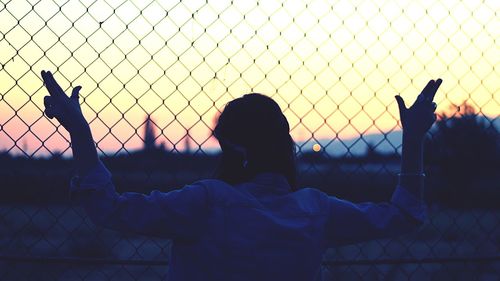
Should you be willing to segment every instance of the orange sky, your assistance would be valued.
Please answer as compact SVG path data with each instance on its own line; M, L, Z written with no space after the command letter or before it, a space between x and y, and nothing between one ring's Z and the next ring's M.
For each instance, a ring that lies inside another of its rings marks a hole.
M393 96L399 92L410 104L429 79L440 77L445 81L436 97L440 109L447 109L450 104L461 104L465 99L490 117L500 116L499 65L500 22L494 14L500 10L499 1L384 1L381 5L368 1L294 1L198 1L98 1L94 3L71 1L60 8L51 1L42 0L33 8L23 1L12 1L0 8L0 148L19 153L20 147L35 156L68 149L67 133L61 128L56 132L55 123L42 116L44 89L38 73L43 69L52 70L64 89L82 84L83 110L91 124L99 148L109 153L141 148L142 124L148 113L160 125L158 142L183 149L183 138L188 128L192 138L206 148L215 146L213 140L206 141L216 113L231 99L249 92L260 92L272 96L280 104L292 126L292 135L298 140L313 138L353 138L363 134L391 130L396 127L397 109Z

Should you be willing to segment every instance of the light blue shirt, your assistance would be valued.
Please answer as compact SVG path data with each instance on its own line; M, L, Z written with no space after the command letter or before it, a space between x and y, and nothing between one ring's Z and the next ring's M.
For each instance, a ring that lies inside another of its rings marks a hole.
M401 180L389 203L363 203L357 204L334 197L312 188L304 188L292 193L285 177L279 174L265 173L257 175L252 181L234 186L215 179L202 180L170 192L153 191L148 195L130 192L117 194L113 185L110 172L100 162L87 176L73 178L71 184L72 198L83 206L95 224L120 231L163 237L173 239L168 276L168 281L215 280L261 281L292 280L311 281L318 274L323 254L326 248L380 238L394 236L414 230L426 219L425 206L420 196L424 181L418 178Z

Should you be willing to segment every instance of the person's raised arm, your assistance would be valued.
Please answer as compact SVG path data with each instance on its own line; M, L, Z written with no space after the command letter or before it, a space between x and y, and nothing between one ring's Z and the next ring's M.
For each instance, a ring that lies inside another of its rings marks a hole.
M96 149L89 125L82 114L79 101L79 93L81 86L74 87L69 98L56 81L50 71L42 71L41 76L50 95L44 97L45 114L49 119L56 118L61 125L69 132L71 140L71 146L76 165L77 171L79 175L85 175L98 164L98 158Z
M400 96L396 96L400 114L403 130L401 171L398 177L399 182L390 202L377 204L369 202L357 204L330 196L328 200L329 219L326 229L326 246L335 246L356 243L369 240L399 235L411 231L424 222L426 215L426 210L423 198L424 179L423 168L423 141L426 133L435 121L436 117L434 113L437 105L432 101L442 80L430 81L418 97L416 101L410 108L406 108L404 101Z
M181 189L165 193L153 190L149 195L133 192L117 193L111 180L111 174L98 158L90 127L83 115L80 106L78 97L80 86L74 88L69 98L58 84L50 71L42 71L41 76L50 95L44 97L45 113L48 118L56 118L63 127L70 133L72 150L78 174L71 182L71 197L84 208L94 223L112 229L169 238L182 237L193 237L199 234L204 222L208 207L208 195L207 188L201 182L192 184Z
M404 186L408 191L416 196L422 196L423 188L423 144L425 135L436 119L435 111L438 106L433 101L435 95L442 82L441 78L436 80L430 80L415 102L410 108L406 108L405 103L401 96L396 96L400 114L401 124L403 129L402 148L402 157L399 177L400 185Z

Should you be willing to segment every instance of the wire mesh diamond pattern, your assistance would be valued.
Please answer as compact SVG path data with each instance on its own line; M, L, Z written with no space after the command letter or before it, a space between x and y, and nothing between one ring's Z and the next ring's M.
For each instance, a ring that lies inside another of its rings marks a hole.
M262 92L278 102L291 125L291 134L296 141L300 175L303 183L352 200L387 200L394 186L401 146L401 135L394 95L399 94L411 101L428 79L442 77L445 82L436 99L443 125L473 111L487 130L500 131L499 48L499 1L401 1L371 2L313 0L309 1L255 1L233 0L210 1L190 0L184 1L0 0L0 152L0 163L15 163L1 168L2 189L20 189L9 193L0 206L0 280L166 280L170 241L113 232L94 226L80 209L71 205L61 190L67 187L72 170L66 157L70 156L70 137L63 128L43 116L43 97L46 93L39 75L42 69L51 69L65 90L82 84L81 99L82 109L91 126L98 149L113 171L116 184L124 190L149 191L152 186L163 185L167 190L211 174L207 169L219 148L210 133L216 116L228 101L249 92ZM322 280L428 280L493 280L500 272L499 256L500 216L497 209L444 207L440 204L442 179L431 174L439 171L439 160L428 162L430 188L437 188L430 196L430 220L416 233L328 250L318 276ZM180 164L157 167L143 159L136 163L121 164L120 160L139 153L149 144L164 151L164 158ZM498 183L481 178L485 196L498 196ZM48 182L61 188L39 190L32 183ZM440 137L438 127L429 133L431 139ZM139 166L143 169L139 174L130 171ZM29 204L23 201L27 193L30 197ZM201 164L190 164L194 158Z

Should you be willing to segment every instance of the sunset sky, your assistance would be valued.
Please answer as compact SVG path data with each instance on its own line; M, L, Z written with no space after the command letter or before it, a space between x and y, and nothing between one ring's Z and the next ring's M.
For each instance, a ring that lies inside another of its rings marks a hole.
M436 97L439 111L449 111L450 105L461 105L465 100L490 118L500 117L500 73L498 69L500 56L500 1L325 1L276 1L221 0L145 1L10 1L0 0L0 149L19 154L22 149L32 156L43 156L55 151L68 151L68 135L63 128L56 129L57 122L43 117L43 96L47 95L39 74L42 69L52 70L64 90L82 84L83 111L89 121L99 148L109 154L141 148L144 119L149 114L158 126L158 143L165 143L167 148L183 149L183 138L188 129L193 141L192 146L207 149L217 147L213 139L208 139L216 114L229 100L250 92L260 92L273 97L280 105L291 125L291 134L298 141L314 138L304 146L309 150L317 139L347 139L399 129L397 122L398 115L394 95L400 93L410 105L428 80L441 77L444 81Z

